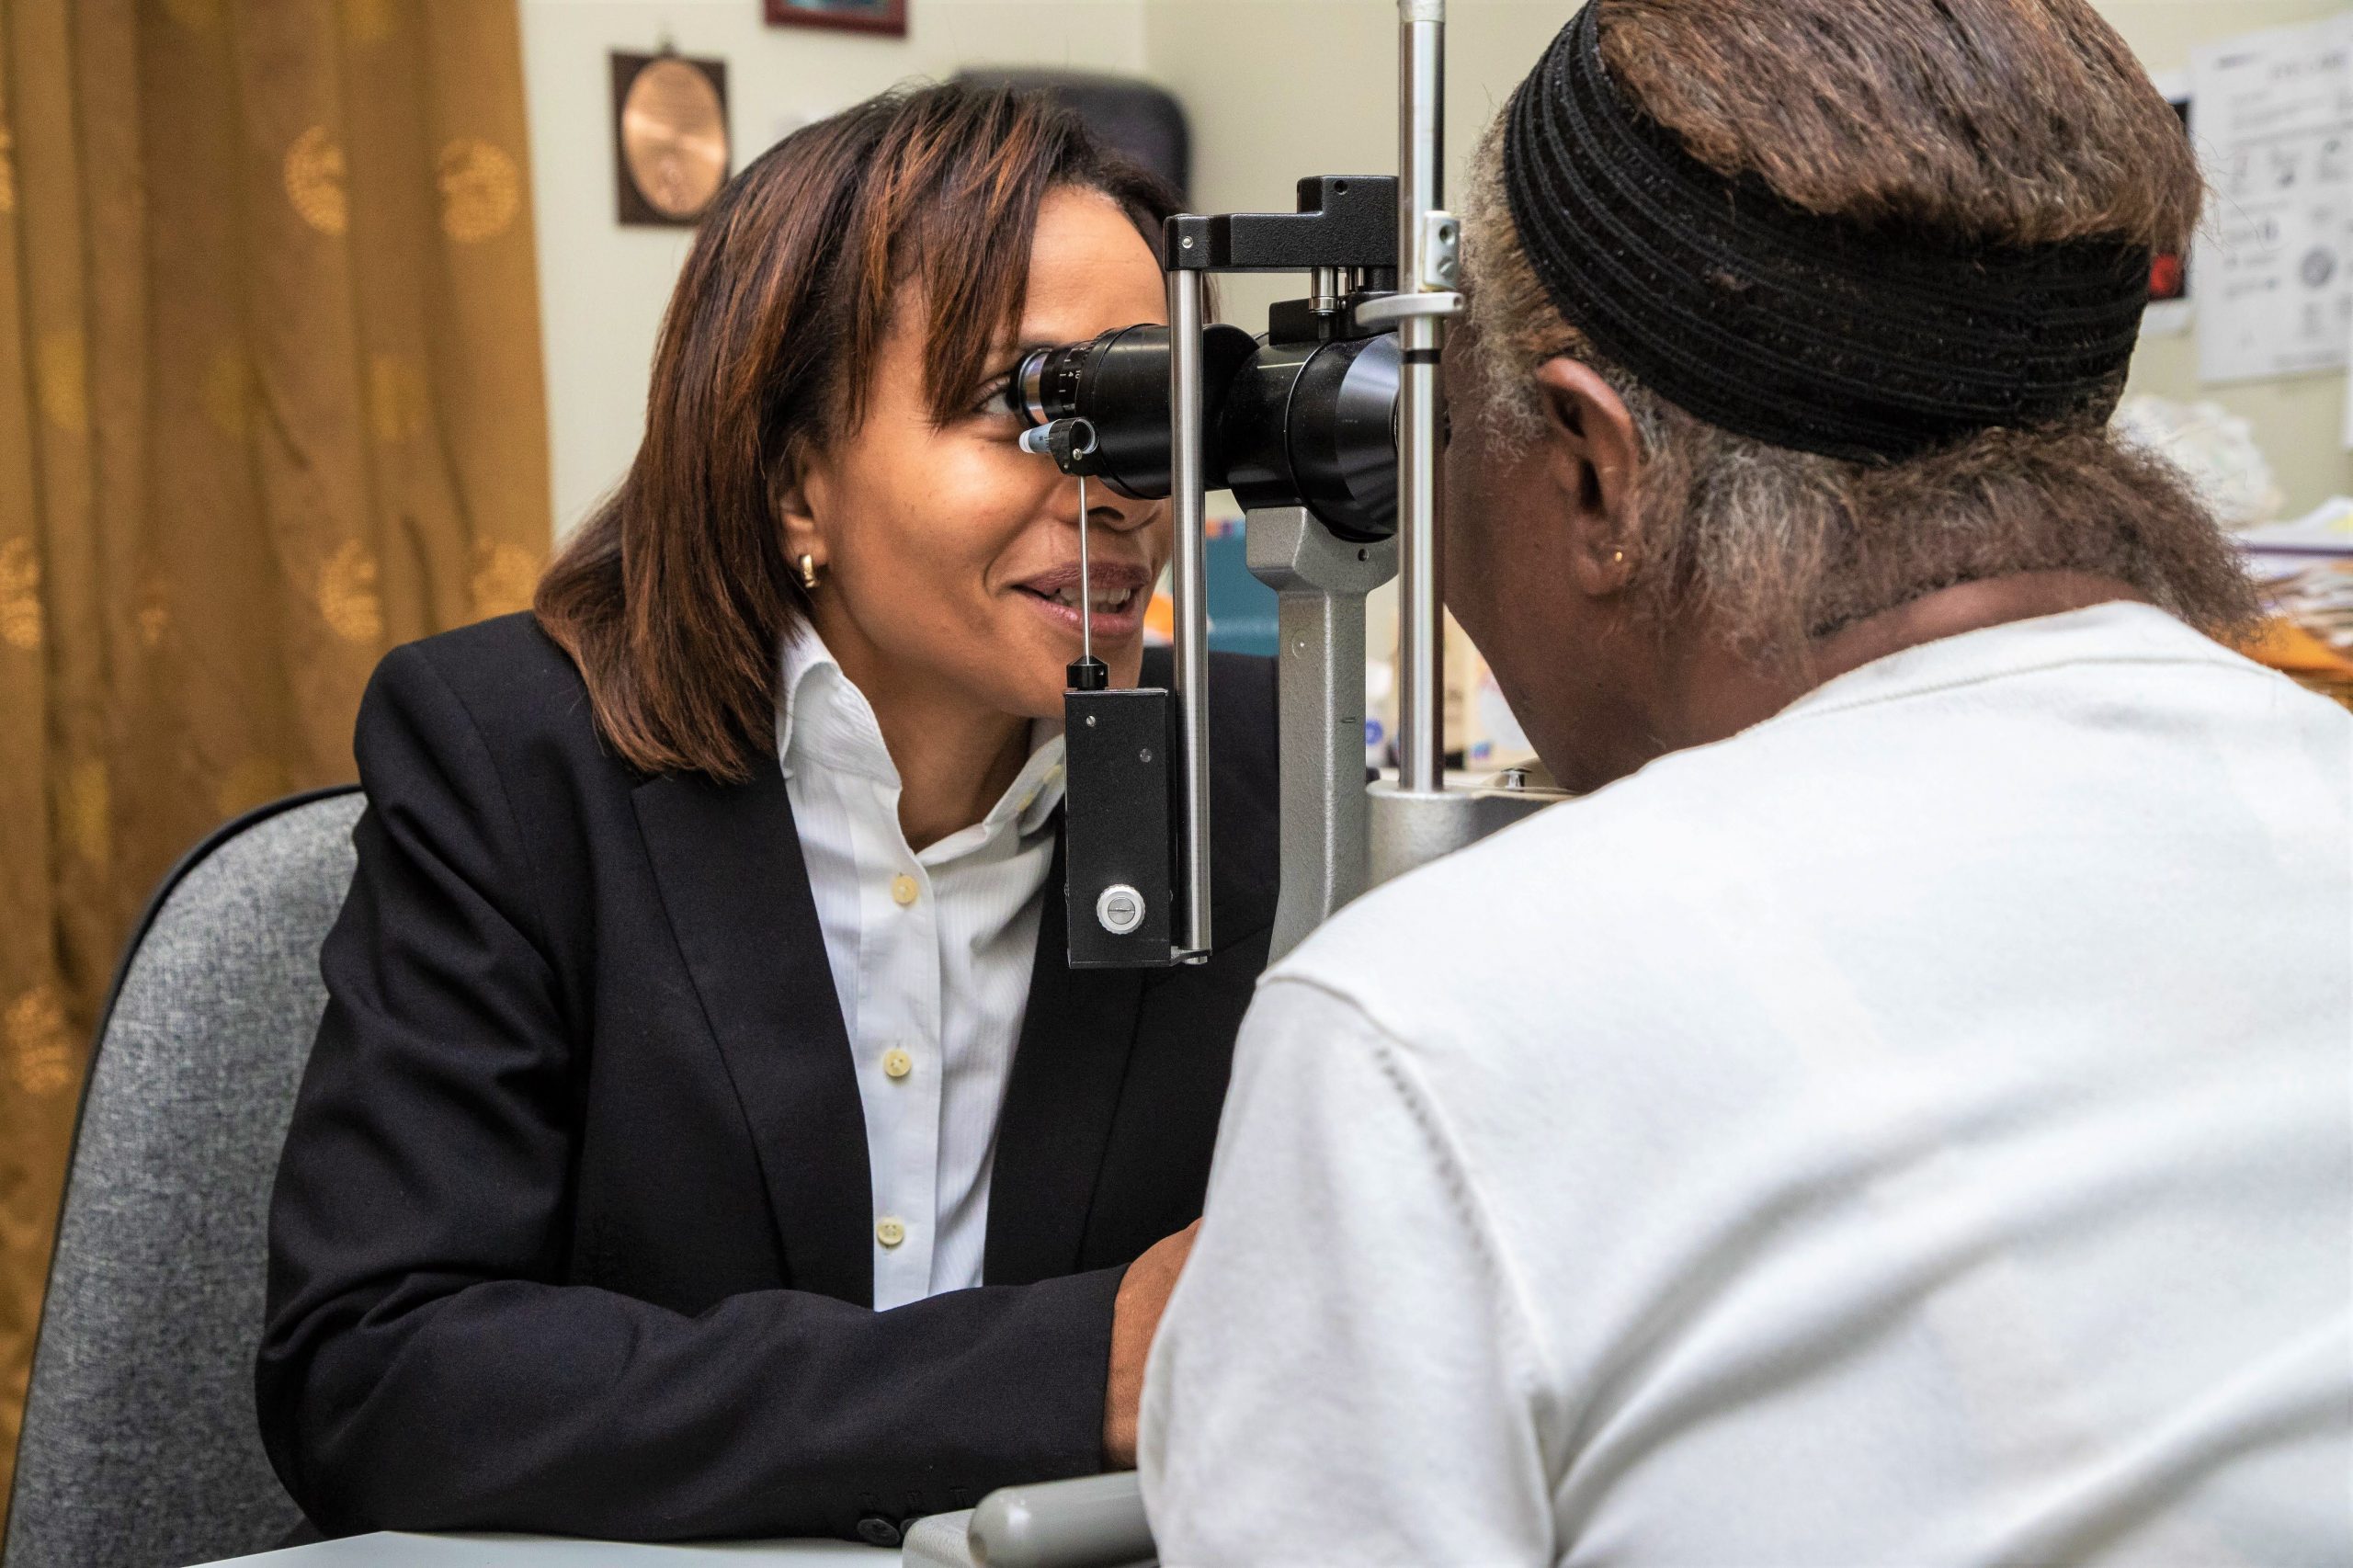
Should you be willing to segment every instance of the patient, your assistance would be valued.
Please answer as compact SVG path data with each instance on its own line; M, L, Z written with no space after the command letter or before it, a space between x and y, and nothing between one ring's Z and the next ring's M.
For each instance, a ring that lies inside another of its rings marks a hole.
M2137 333L2147 256L2190 235L2200 178L2169 109L2086 0L1598 0L1563 31L1479 150L1470 192L1471 322L1450 340L1449 597L1548 764L1581 798L1360 901L1269 974L1243 1028L1203 1224L1148 1364L1141 1449L1146 1501L1169 1564L2307 1562L2351 1561L2353 1107L2353 717L2211 642L2251 612L2230 548L2174 474L2105 433Z

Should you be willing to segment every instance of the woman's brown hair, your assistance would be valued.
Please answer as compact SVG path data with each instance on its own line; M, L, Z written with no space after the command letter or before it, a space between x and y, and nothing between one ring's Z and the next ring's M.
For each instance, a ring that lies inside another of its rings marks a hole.
M773 744L779 647L808 605L786 558L774 501L805 455L856 431L899 302L919 297L927 308L926 393L936 420L957 415L1018 322L1039 204L1057 186L1096 189L1118 202L1150 239L1176 202L1166 185L1104 146L1074 114L1038 94L945 85L889 93L790 135L730 180L707 212L668 308L654 357L644 438L627 475L551 564L535 598L539 621L580 667L601 736L630 764L648 773L696 771L740 782Z

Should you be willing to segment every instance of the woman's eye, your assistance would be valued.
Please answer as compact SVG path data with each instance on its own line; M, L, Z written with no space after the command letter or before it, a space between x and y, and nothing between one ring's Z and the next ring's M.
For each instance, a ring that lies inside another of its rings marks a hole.
M980 417L991 417L1009 415L1017 412L1012 399L1012 381L1009 376L992 381L981 392L970 409L971 415Z

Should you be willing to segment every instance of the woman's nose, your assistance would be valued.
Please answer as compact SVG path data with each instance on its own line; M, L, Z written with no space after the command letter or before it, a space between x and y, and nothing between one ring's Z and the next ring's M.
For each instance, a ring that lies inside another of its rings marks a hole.
M1085 483L1085 497L1089 521L1092 525L1120 533L1133 532L1149 523L1161 503L1135 500L1120 495L1098 477L1089 477ZM1074 493L1069 503L1073 516L1076 508L1075 483L1074 480Z
M1124 534L1138 531L1150 522L1154 509L1148 503L1131 503L1124 506L1096 506L1091 510L1091 521L1112 531Z

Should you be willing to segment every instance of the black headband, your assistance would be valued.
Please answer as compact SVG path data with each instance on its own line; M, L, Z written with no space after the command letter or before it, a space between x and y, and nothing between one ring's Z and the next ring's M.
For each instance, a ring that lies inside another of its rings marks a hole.
M1508 107L1502 160L1509 208L1533 269L1564 318L1645 386L1709 423L1777 446L1854 460L1904 460L1987 427L2034 427L2113 412L2146 304L2151 251L2109 240L1976 249L1806 212L1749 176L1728 179L1691 157L1676 135L1629 104L1613 86L1601 56L1594 3L1561 32Z

